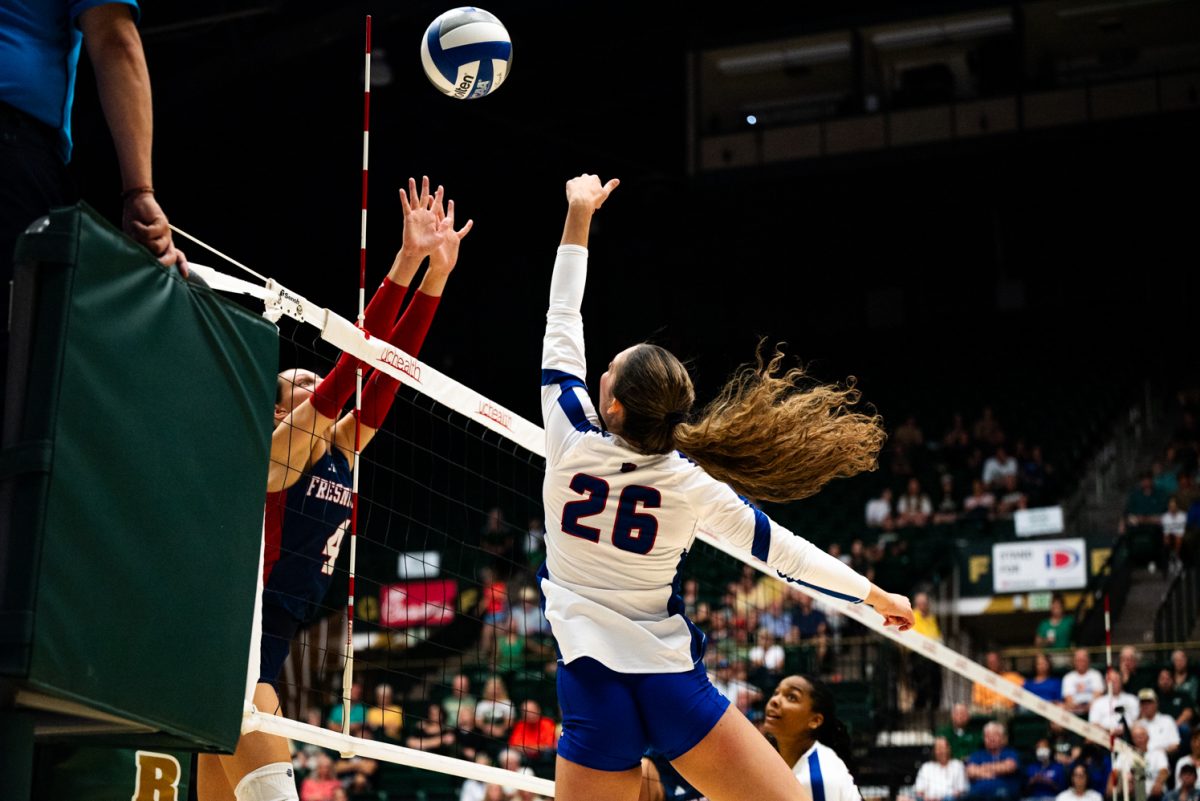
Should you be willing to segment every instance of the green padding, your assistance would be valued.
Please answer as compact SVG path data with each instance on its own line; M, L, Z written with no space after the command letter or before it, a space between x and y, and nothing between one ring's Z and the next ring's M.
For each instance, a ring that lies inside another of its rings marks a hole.
M61 233L74 231L78 258L66 284L66 319L60 348L61 366L47 395L48 430L53 450L42 515L40 566L34 603L34 639L27 681L36 688L154 726L168 736L145 738L146 745L173 743L231 750L236 743L241 718L259 553L278 356L276 327L203 287L190 285L82 205L52 213L53 246L73 250ZM27 250L51 257L52 244ZM42 396L31 379L29 398Z

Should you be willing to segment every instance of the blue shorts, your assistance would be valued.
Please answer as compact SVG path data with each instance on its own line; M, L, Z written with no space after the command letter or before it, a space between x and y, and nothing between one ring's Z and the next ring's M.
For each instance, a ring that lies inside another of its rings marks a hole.
M274 685L288 656L290 645L302 623L281 607L264 602L262 609L262 626L260 646L260 674L258 682Z
M672 761L690 750L708 734L724 713L730 702L711 685L702 662L684 673L623 674L611 670L592 658L582 657L559 667L557 675L558 695L563 724L557 753L571 762L597 770L622 771L637 767L648 748Z

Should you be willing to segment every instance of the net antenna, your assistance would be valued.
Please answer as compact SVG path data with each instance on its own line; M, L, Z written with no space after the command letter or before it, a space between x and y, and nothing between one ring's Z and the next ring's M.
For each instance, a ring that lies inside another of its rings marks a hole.
M361 456L361 422L363 375L363 362L359 360L356 367L356 383L354 417L355 424L354 457L352 468L352 478L349 563L344 664L342 683L343 734L349 737L351 699L354 659L353 637L358 520L359 516L359 491ZM369 120L371 69L371 15L365 17L365 47L362 158L361 218L357 325L360 332L365 331L365 288L368 191ZM343 750L342 755L345 759L354 756L353 752Z

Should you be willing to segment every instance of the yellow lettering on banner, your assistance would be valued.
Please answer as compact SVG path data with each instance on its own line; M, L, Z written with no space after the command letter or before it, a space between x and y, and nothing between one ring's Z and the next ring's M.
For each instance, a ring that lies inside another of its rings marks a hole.
M178 801L178 785L181 774L179 762L172 755L138 750L136 754L137 770L134 791L131 801Z
M989 572L991 559L990 555L977 555L969 558L968 566L970 583L974 583Z
M1100 573L1111 554L1112 548L1094 548L1091 552L1091 575L1096 575Z

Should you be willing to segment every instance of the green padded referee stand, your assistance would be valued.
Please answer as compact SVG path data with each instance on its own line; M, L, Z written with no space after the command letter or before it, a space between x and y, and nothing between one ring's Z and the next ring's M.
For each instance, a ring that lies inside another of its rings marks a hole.
M271 323L160 263L84 204L54 210L27 230L18 242L0 473L0 750L35 734L39 739L102 735L106 743L129 746L231 752L239 736L253 616L278 360L278 333Z

